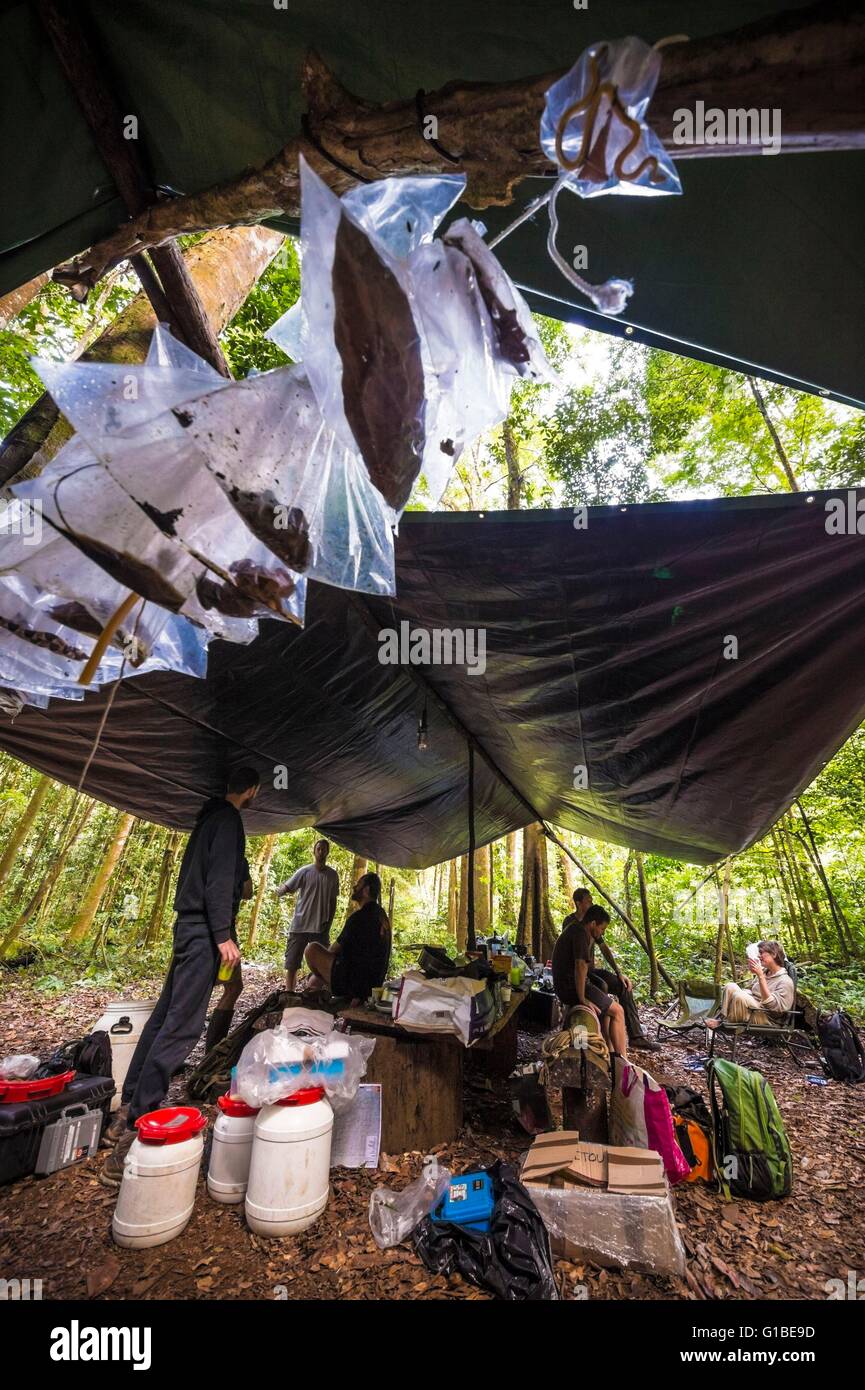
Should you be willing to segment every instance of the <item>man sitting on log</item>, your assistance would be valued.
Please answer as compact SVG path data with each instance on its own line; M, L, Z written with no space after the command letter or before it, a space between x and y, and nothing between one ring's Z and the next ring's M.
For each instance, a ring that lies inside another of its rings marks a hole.
M621 1005L624 1015L629 1045L633 1050L659 1052L661 1046L644 1035L633 993L632 981L619 970L612 952L604 938L604 933L610 917L605 913L603 924L595 940L611 970L605 970L590 966L588 977L588 983L605 995L611 995ZM575 912L564 919L562 935L573 923L584 922L593 905L590 890L581 886L573 893Z
M358 908L349 917L334 947L328 948L317 942L310 943L305 949L305 959L310 971L329 987L332 995L362 1002L369 997L372 989L382 985L387 975L391 948L391 930L388 916L381 906L381 879L375 872L368 872L359 879L351 895Z

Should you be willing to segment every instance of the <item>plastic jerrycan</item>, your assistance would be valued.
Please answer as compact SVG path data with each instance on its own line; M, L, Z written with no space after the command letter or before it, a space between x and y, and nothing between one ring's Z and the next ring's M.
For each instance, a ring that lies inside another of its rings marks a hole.
M260 1112L249 1106L237 1096L229 1093L218 1098L219 1114L214 1125L212 1146L207 1178L208 1194L216 1201L228 1204L243 1202L248 1181L256 1118Z
M133 1054L144 1027L156 1006L157 1000L135 1001L116 1000L108 1003L102 1015L94 1025L92 1031L102 1030L108 1033L112 1050L112 1073L116 1088L111 1104L111 1111L117 1110L121 1102L121 1093Z
M130 1248L146 1248L167 1242L184 1231L192 1213L203 1150L202 1132L208 1123L202 1113L193 1107L170 1107L151 1112L136 1121L137 1136L129 1151L112 1222L112 1237L118 1245Z
M324 1089L316 1087L300 1091L260 1110L254 1126L254 1137L245 1205L247 1223L255 1233L270 1236L282 1236L302 1231L312 1225L324 1209L328 1199L333 1112L324 1097Z

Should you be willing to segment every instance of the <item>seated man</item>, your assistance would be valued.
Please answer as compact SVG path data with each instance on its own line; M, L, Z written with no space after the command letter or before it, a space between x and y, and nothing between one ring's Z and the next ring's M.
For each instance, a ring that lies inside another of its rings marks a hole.
M369 997L372 989L382 985L387 975L391 946L391 931L389 919L380 904L381 880L375 872L368 872L359 879L352 893L352 901L358 903L358 909L350 915L336 943L330 948L312 942L306 947L305 960L310 970L329 987L333 995L364 1001Z
M795 985L785 967L786 957L780 942L763 940L758 944L759 962L747 958L748 965L755 977L749 990L733 982L724 986L719 1017L706 1020L706 1026L713 1030L722 1022L767 1025L778 1021L779 1017L793 1009L795 1002Z
M562 1003L569 1007L578 1004L590 1007L600 1020L604 1036L612 1052L627 1058L627 1035L623 1006L610 995L591 982L590 975L594 968L595 945L600 939L609 921L609 914L600 906L591 906L580 920L574 915L568 919L555 945L552 960L552 969L555 992Z
M596 968L590 969L589 982L603 992L611 994L621 1005L624 1013L629 1045L635 1050L656 1052L661 1050L659 1044L644 1035L635 1000L631 980L620 971L610 948L602 934L597 940L600 951L611 968L609 971ZM575 889L573 896L575 911L564 920L563 929L568 927L573 921L582 921L592 905L591 893L586 887Z

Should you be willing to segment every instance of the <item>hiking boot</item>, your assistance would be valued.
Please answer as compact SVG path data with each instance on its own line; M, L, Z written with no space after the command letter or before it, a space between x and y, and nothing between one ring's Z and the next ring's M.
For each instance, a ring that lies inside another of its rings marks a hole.
M650 1039L645 1036L642 1036L629 1040L629 1048L636 1051L653 1052L660 1052L662 1049L660 1043Z
M113 1147L127 1130L129 1103L121 1105L112 1117L102 1136L102 1144L106 1147Z
M99 1174L99 1180L102 1185L109 1187L119 1187L123 1177L126 1158L137 1134L133 1125L127 1128L121 1135L112 1151L107 1155Z

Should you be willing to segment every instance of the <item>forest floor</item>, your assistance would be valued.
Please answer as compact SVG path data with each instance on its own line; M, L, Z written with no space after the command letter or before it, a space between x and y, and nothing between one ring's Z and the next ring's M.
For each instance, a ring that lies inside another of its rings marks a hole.
M101 1156L42 1179L28 1178L0 1189L0 1277L41 1278L45 1299L480 1299L488 1296L458 1277L431 1276L407 1244L382 1253L373 1242L368 1221L369 1196L382 1183L399 1189L420 1173L422 1154L382 1155L378 1171L334 1169L330 1202L320 1220L304 1234L279 1240L261 1239L246 1229L241 1208L215 1204L201 1188L192 1219L179 1238L153 1249L132 1252L113 1246L109 1229L116 1195L96 1181ZM561 1297L601 1299L826 1299L826 1282L865 1269L865 1206L859 1196L865 1171L865 1087L811 1085L780 1048L744 1043L739 1060L764 1072L776 1093L793 1149L795 1177L792 1197L775 1203L724 1202L713 1186L697 1183L677 1188L672 1197L689 1261L684 1279L606 1270L592 1265L555 1261ZM64 997L50 998L18 982L4 989L0 1005L0 1056L20 1050L46 1054L63 1041L89 1030L109 996L108 991L79 987ZM505 1080L490 1089L467 1073L464 1126L456 1141L437 1150L440 1160L456 1172L501 1158L517 1162L530 1143L512 1114ZM705 1075L685 1068L706 1054L703 1035L696 1033L666 1041L663 1053L643 1058L658 1081L705 1090ZM240 1007L250 1008L280 984L281 976L252 968ZM539 1056L541 1032L520 1033L520 1060ZM159 991L155 980L135 990L138 999ZM172 1099L182 1100L182 1077L172 1086ZM654 1021L658 1011L643 1010L644 1022Z

